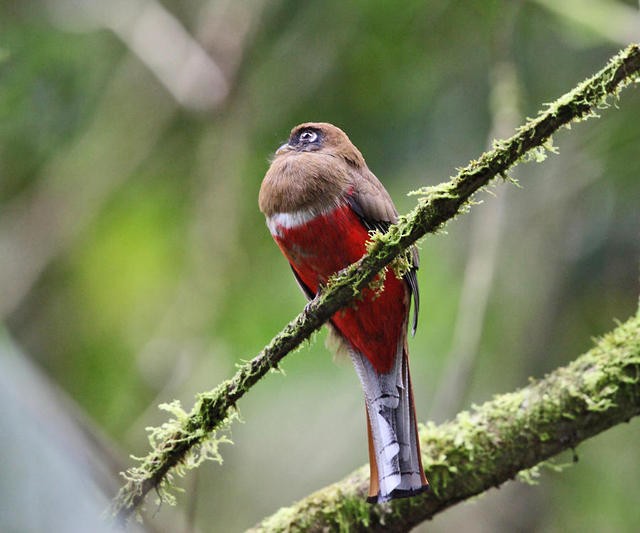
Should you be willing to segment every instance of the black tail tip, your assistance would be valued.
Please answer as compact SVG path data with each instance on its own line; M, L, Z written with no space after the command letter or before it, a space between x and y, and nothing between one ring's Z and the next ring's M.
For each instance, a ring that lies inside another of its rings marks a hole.
M430 491L430 485L426 484L419 488L415 489L396 489L391 492L383 501L388 501L396 499L400 499L412 497ZM380 494L374 496L370 496L366 499L367 503L374 504L379 503L383 503L380 500Z

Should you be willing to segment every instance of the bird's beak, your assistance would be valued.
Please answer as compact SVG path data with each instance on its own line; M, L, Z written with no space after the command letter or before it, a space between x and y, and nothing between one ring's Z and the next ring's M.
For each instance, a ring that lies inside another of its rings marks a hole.
M284 143L277 149L275 153L276 155L280 155L290 150L290 147L288 143Z

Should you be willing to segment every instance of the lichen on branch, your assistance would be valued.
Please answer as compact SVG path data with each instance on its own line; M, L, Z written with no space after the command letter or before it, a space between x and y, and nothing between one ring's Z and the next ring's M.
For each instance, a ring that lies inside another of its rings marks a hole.
M640 63L640 47L632 44L611 59L603 69L551 104L517 130L511 138L495 142L493 149L472 161L446 183L420 190L418 203L412 211L404 216L383 235L376 235L372 241L367 255L334 278L255 358L241 366L235 375L212 391L201 394L191 412L182 414L171 423L171 430L156 433L151 452L124 475L126 481L113 502L113 512L121 519L127 519L140 505L149 491L168 488L171 472L180 473L189 463L189 456L228 423L238 401L258 380L271 370L277 368L280 361L326 322L337 311L348 304L383 269L426 233L437 231L448 221L469 207L473 194L497 177L506 177L509 169L534 150L536 160L543 151L551 149L551 134L575 122L594 116L597 110L608 106L622 88L639 79Z

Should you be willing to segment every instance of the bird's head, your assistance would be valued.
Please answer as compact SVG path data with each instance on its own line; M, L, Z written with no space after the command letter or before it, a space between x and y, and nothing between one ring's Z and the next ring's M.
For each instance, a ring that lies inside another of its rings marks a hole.
M329 123L315 122L307 122L294 127L287 142L278 148L263 181L259 196L260 209L268 216L274 213L308 210L320 212L338 204L352 188L358 174L368 171L363 156L341 129Z
M287 142L278 148L276 156L299 153L310 153L317 152L341 158L350 165L356 167L365 166L365 161L361 153L351 142L348 136L339 128L329 123L317 122L307 122L294 127Z

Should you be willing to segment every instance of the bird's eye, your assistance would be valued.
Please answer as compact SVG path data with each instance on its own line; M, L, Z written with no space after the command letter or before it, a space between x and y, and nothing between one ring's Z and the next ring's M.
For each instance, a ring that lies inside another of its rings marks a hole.
M311 130L306 130L302 132L301 131L299 138L300 141L304 143L312 143L316 141L318 137L317 133Z

